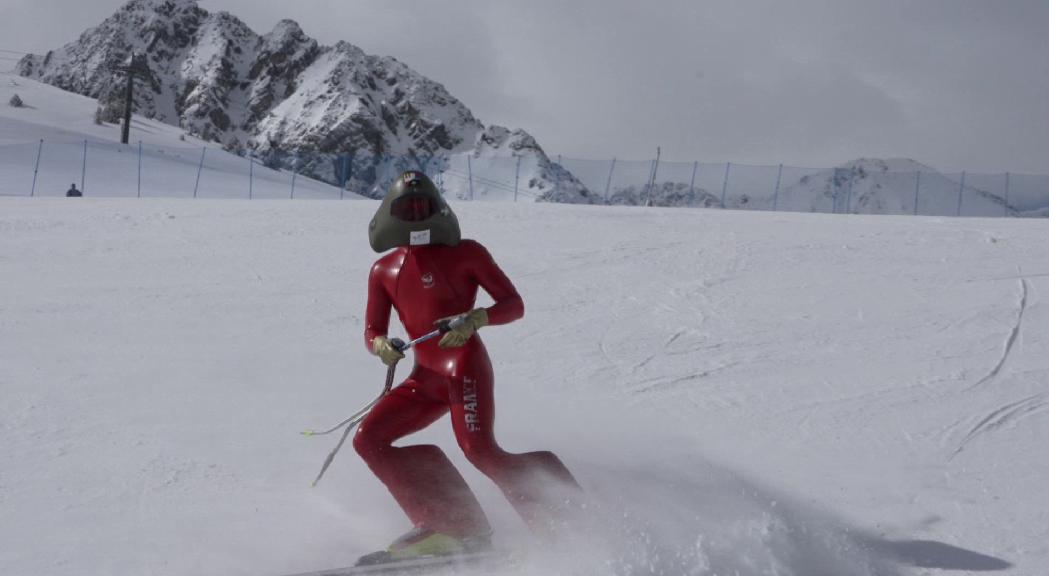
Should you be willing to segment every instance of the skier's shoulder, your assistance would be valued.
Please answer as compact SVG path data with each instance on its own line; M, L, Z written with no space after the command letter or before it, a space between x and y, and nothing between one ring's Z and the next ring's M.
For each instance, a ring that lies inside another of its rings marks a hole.
M457 249L468 254L482 256L488 256L488 250L478 241L471 239L462 239L457 246Z
M395 270L404 259L406 250L402 247L398 247L383 255L379 259L375 261L371 268L371 275L377 275Z

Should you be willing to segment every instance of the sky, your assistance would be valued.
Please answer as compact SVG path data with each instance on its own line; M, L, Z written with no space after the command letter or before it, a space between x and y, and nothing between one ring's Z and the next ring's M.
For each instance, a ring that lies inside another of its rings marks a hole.
M262 34L283 18L292 18L323 45L345 40L375 54L391 55L445 86L485 123L524 129L533 134L548 154L576 158L648 159L660 148L665 160L825 167L861 157L908 157L944 171L1049 173L1049 24L1049 3L1044 0L884 0L860 2L849 0L748 1L506 0L302 0L286 3L251 0L199 0L209 11L228 10ZM114 12L123 0L4 0L0 10L0 50L41 53L70 41Z

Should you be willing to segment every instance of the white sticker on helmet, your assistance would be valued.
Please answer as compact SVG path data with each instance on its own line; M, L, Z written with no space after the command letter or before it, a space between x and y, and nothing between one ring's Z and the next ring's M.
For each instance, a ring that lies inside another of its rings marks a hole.
M429 228L428 230L417 231L419 232L414 231L410 232L410 245L426 245L430 244L430 240L431 236Z

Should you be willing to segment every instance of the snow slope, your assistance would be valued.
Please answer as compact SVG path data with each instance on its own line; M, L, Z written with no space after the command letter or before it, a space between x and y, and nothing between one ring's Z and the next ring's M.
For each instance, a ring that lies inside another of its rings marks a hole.
M32 190L37 153L41 151L35 194L43 196L62 196L73 182L79 187L83 176L85 194L102 196L137 196L139 188L138 140L143 143L142 176L143 194L147 196L188 197L197 188L200 197L239 197L282 198L291 195L292 172L272 170L257 162L251 167L248 159L232 154L186 134L182 129L133 115L130 146L119 145L120 126L113 124L98 125L94 122L95 100L9 73L0 73L0 196L29 196ZM340 198L340 190L327 184L300 176L295 179L299 197ZM6 104L17 93L27 106L17 109ZM208 147L199 183L197 177L203 147ZM88 143L86 171L83 160L85 139ZM255 185L249 186L249 171L253 176ZM38 146L40 139L45 141L42 149ZM358 197L347 192L343 197Z
M1049 563L1049 464L1043 444L1049 429L1049 258L1044 220L946 219L456 202L465 235L484 241L521 290L528 312L521 322L481 331L496 364L500 439L511 451L554 448L577 474L591 497L588 514L559 546L535 546L494 487L465 464L443 420L409 441L437 442L462 468L492 516L500 545L523 548L525 556L505 574L875 575L996 573L1013 576L1043 575ZM298 431L337 422L377 394L386 369L361 346L366 273L375 258L364 238L376 202L319 202L0 198L0 574L276 575L348 564L407 528L390 498L350 450L344 451L317 489L308 486L335 439L301 437Z

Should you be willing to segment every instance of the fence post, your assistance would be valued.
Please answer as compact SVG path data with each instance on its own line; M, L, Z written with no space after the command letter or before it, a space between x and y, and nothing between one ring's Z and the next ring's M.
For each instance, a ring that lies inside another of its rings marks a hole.
M850 212L851 202L851 198L853 190L854 176L854 170L850 168L849 175L849 180L846 199L845 213L847 214Z
M254 163L253 152L249 149L248 154L249 166L249 200L253 199L253 181Z
M614 157L612 161L607 180L606 184L605 195L605 203L608 204L609 200L609 194L611 181L616 164L616 158Z
M653 193L660 160L661 152L661 147L657 147L657 155L654 161L649 188L649 192L648 196L647 205L651 207L653 205L652 198Z
M473 183L472 170L472 166L471 155L467 154L468 166L468 175L469 195L471 202L474 198Z
M37 178L42 151L43 139L41 139L38 146L38 153L36 159L34 171L34 176L31 191L31 197L35 196L35 187L37 180Z
M519 173L522 156L517 156L515 172L514 198L514 202L517 202L518 198L519 178Z
M81 193L83 194L85 190L86 166L86 161L88 142L86 138L83 143L83 155L82 166L81 189Z
M347 154L347 177L346 190L349 191L349 186L352 179L353 172L354 168L354 159L355 159L353 155Z
M915 191L914 204L913 215L918 215L918 205L920 184L920 180L921 170L916 171L916 180Z
M780 189L782 173L783 169L783 165L779 163L777 179L775 189L773 203L773 210L775 213L778 209L778 194Z
M645 186L642 190L639 199L639 205L644 206L648 206L647 199L651 197L650 189L652 180L652 175L654 168L654 158L650 163L649 177L646 179Z
M693 169L690 181L690 197L694 196L694 183L698 168L698 161L694 161Z
M557 168L555 171L555 193L560 194L561 178L561 173L562 157L559 153L557 163Z
M193 197L197 198L199 186L200 179L204 163L207 148L206 146L202 148L202 153L200 161L198 168L198 172L194 189L194 193Z
M1005 178L1005 195L1003 209L1003 216L1008 216L1009 201L1010 183L1010 173L1006 171Z
M965 186L966 173L964 170L961 175L961 179L959 188L957 208L957 216L961 216L962 201L964 188Z
M292 175L291 182L290 199L294 199L295 187L296 183L297 173L299 162L299 157L297 152L293 159L292 164Z
M836 167L833 170L832 178L830 186L832 187L831 196L832 204L831 213L836 215L839 211L840 197L840 185L838 176L844 172L844 168Z
M339 167L338 178L340 191L339 198L342 199L344 198L344 190L346 183L346 155L339 155L338 158L339 163Z
M141 139L138 142L138 169L137 192L137 197L141 199L141 190L142 168L142 150L143 148Z
M345 190L348 185L349 181L349 161L350 159L349 154L343 155L343 171L342 169L343 180L340 187L340 199L344 199Z
M727 208L726 202L727 184L728 186L731 164L731 162L726 163L726 168L724 178L722 194L721 199L722 208L725 209Z

